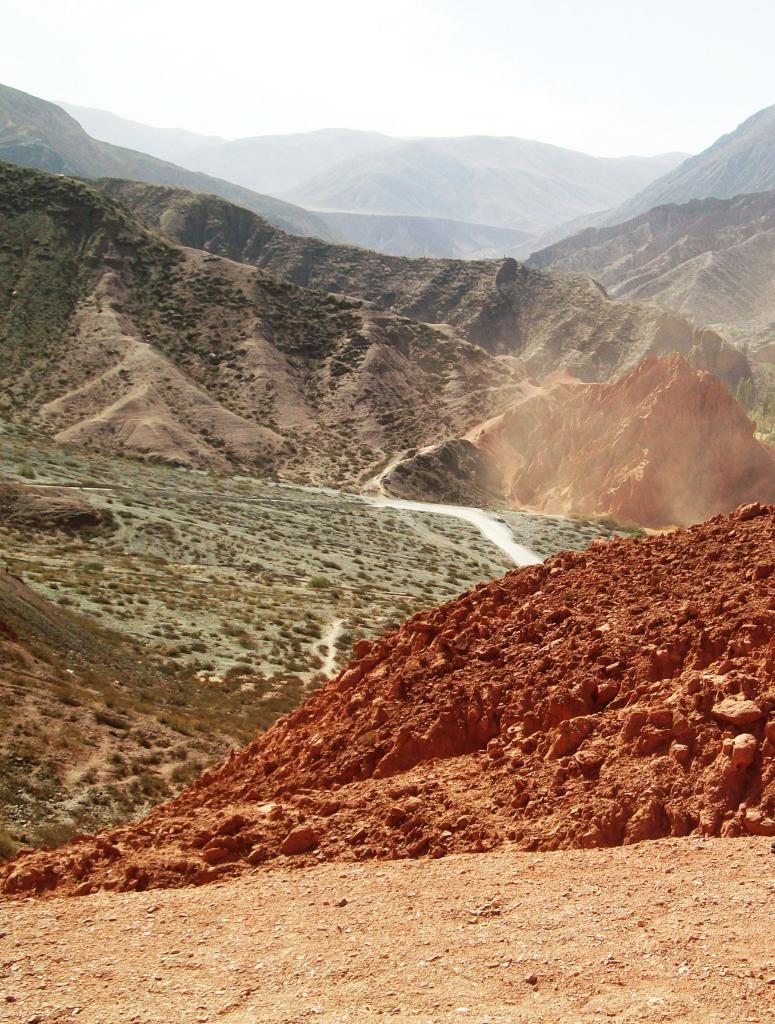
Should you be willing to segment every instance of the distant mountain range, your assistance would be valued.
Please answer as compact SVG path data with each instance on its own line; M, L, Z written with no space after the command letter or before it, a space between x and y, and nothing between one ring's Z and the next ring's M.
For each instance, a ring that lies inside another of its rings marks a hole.
M334 237L328 225L313 214L289 203L254 192L237 184L188 170L144 153L93 139L83 129L79 123L57 105L9 87L0 85L0 159L36 169L91 178L106 175L116 175L130 179L174 185L195 191L213 193L260 214L279 227L295 233L329 238Z
M347 240L401 255L459 256L468 259L491 253L528 254L531 241L559 223L617 205L681 162L685 155L676 153L650 157L600 158L535 141L483 136L440 139L435 138L399 139L372 132L332 129L299 134L264 136L229 141L172 130L150 128L103 111L63 104L89 133L113 144L141 148L163 159L172 159L193 170L213 174L258 192L267 192L304 207L333 215L326 222L337 224Z
M283 195L313 209L410 216L429 216L511 228L536 235L569 218L617 204L681 161L682 154L668 154L657 157L598 158L538 142L518 139L478 136L465 138L397 140L390 146L348 158Z
M532 237L528 232L474 223L429 217L330 212L318 214L338 236L362 248L372 249L387 254L414 257L448 258L478 260L524 255L529 248Z
M460 260L531 256L532 267L592 274L614 297L649 301L722 331L727 338L761 347L775 341L775 106L761 110L699 155L682 160L680 153L651 158L601 159L537 142L480 136L451 139L397 139L374 132L333 130L229 140L182 131L153 128L105 112L67 105L88 131L108 141L96 141L62 108L11 89L0 89L0 156L21 164L77 175L131 179L216 195L261 216L289 233L338 240L391 255ZM445 319L444 311L416 307L408 315L427 320ZM343 275L342 290L362 295L359 275ZM320 272L320 263L308 274L314 287L335 287ZM218 231L236 221L236 212L217 214ZM172 213L166 208L161 229L168 232ZM490 322L481 335L497 333ZM116 144L146 148L152 155ZM262 194L265 190L285 197L281 200Z

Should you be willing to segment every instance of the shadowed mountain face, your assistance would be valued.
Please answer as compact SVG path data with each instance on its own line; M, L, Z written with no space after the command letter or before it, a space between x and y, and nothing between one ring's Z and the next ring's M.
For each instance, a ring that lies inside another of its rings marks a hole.
M0 159L45 171L93 178L104 175L116 175L136 180L176 185L197 192L214 193L260 214L278 226L293 232L326 238L335 237L329 227L313 214L293 205L216 178L191 171L140 152L98 141L87 135L78 122L56 105L6 86L0 86Z
M737 334L756 345L775 340L775 191L722 199L694 200L686 204L661 206L617 226L588 229L533 254L529 263L537 268L589 273L602 283L611 294L622 299L651 301L728 333Z
M513 260L473 262L431 259L414 260L286 235L253 215L212 197L119 181L103 181L100 186L177 242L256 266L299 285L320 291L356 295L402 316L434 324L443 324L494 354L517 357L523 370L540 375L562 368L585 380L606 380L634 367L646 354L679 351L696 358L699 348L720 350L720 340L711 332L700 332L680 317L661 313L656 307L612 302L588 276L539 272ZM703 358L698 365L718 373L734 388L739 377L751 374L742 355L733 352L729 367Z
M728 198L745 193L761 192L775 189L775 104L758 112L747 119L733 131L721 137L711 146L698 155L690 157L675 168L658 178L636 195L610 212L602 223L609 224L620 223L657 206L669 203L678 204L709 197Z

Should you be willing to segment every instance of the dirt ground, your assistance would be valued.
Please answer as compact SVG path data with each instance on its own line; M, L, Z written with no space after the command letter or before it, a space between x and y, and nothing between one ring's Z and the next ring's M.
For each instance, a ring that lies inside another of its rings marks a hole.
M30 1024L77 1021L81 1024L176 1024L185 1022L358 1024L382 1020L428 1023L514 1024L548 1022L741 1022L767 1024L775 1019L775 861L768 839L680 839L607 850L529 854L510 850L440 859L263 870L240 880L198 888L5 903L0 911L0 1020Z

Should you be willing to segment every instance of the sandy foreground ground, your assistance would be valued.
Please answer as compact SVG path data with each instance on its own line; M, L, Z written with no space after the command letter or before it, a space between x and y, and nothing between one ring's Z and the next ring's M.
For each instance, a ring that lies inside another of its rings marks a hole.
M775 1022L775 860L768 839L681 839L608 850L530 854L506 850L434 860L322 865L311 869L269 869L248 878L201 888L0 903L0 1020L30 1024L77 1021L81 1024L176 1024L185 1022L357 1024L376 1021L490 1024L553 1022Z

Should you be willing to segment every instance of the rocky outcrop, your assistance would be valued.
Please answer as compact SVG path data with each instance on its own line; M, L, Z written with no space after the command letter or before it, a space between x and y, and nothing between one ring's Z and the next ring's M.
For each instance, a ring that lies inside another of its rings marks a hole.
M556 382L516 405L475 437L478 447L502 468L503 491L514 504L542 510L609 514L648 526L688 525L751 500L775 500L775 453L754 439L754 426L723 384L710 374L694 371L680 355L645 360L636 370L611 385L582 385L567 379Z
M104 514L82 498L68 494L65 490L50 487L34 488L14 482L0 482L0 515L7 524L13 526L73 532L97 528L104 524Z
M356 644L353 661L303 705L143 821L96 836L82 835L58 850L27 853L0 870L0 885L7 896L50 892L79 893L204 883L277 863L431 856L488 850L507 842L527 850L600 847L682 835L775 836L775 573L757 570L775 564L775 508L753 504L698 526L646 539L597 542L584 553L566 553L475 588L448 604L417 614L390 636Z

